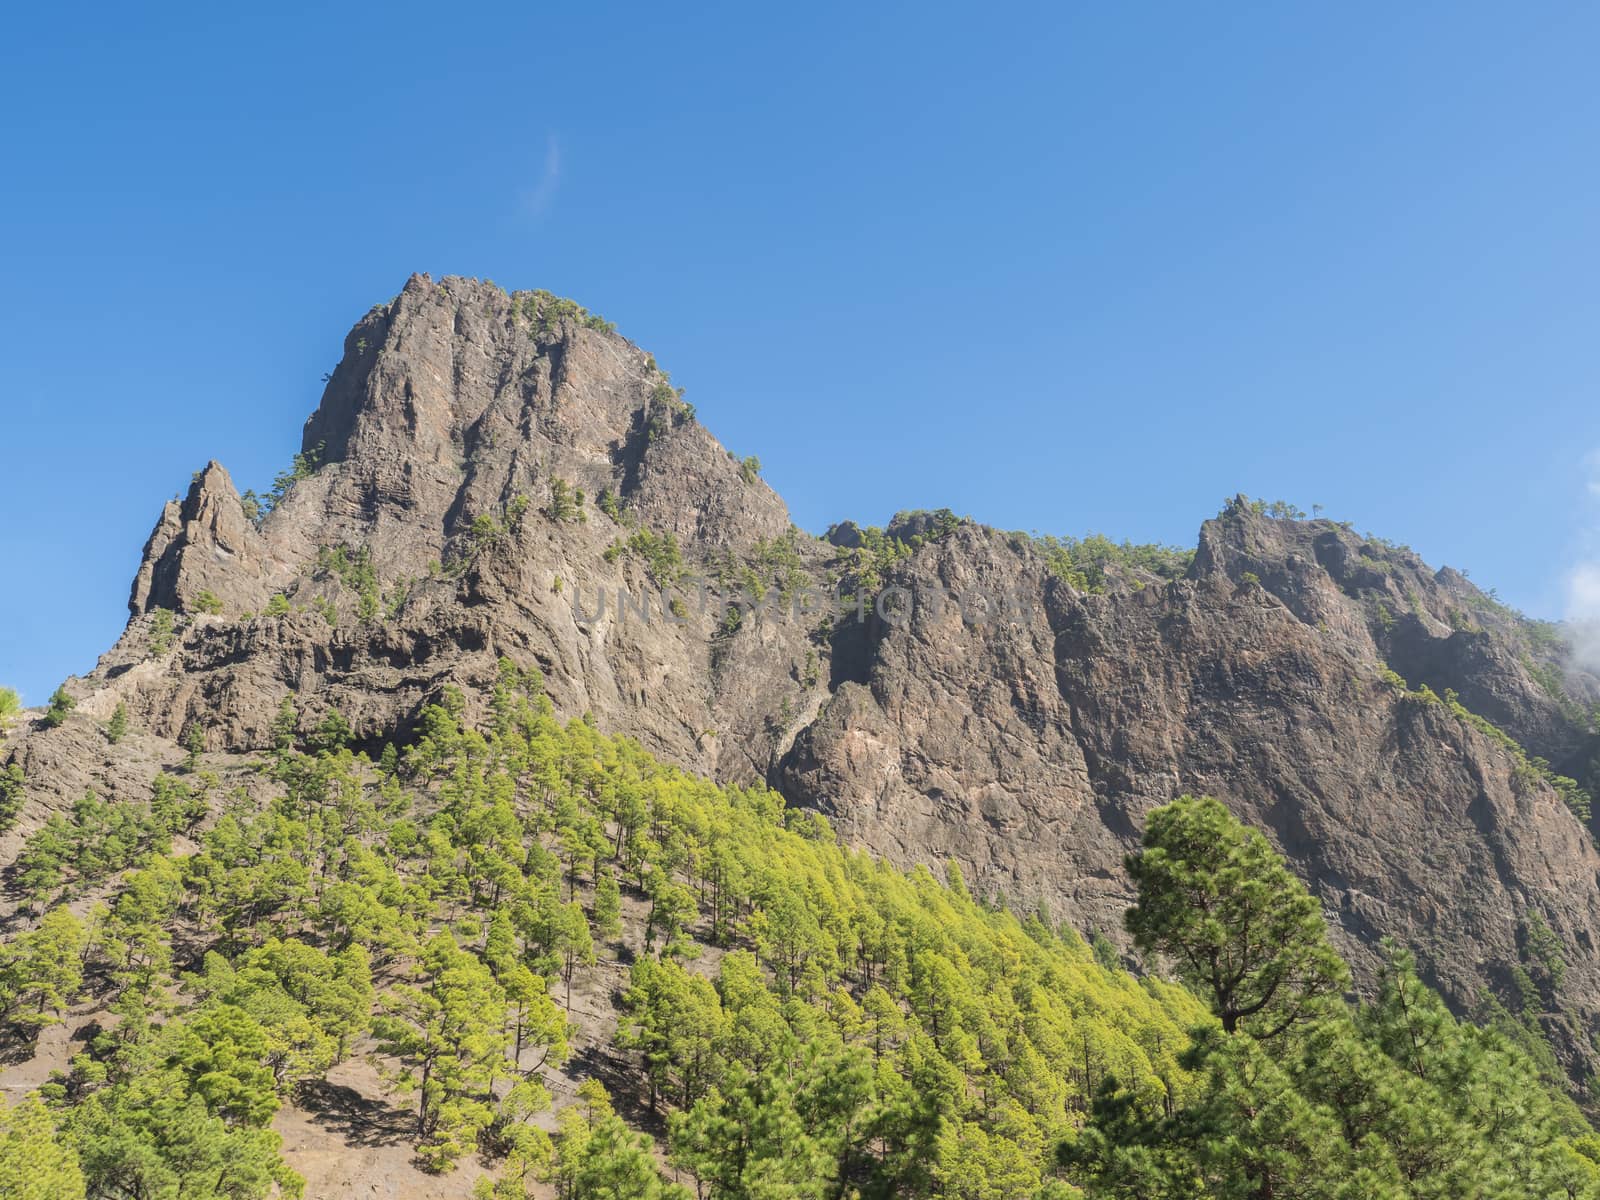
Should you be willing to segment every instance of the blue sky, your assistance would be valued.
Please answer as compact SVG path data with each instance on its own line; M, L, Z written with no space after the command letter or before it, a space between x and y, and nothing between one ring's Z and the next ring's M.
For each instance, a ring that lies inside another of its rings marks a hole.
M1456 566L1535 615L1560 615L1565 575L1589 551L1584 458L1599 442L1600 90L1592 86L1600 10L1584 5L1064 5L521 5L168 7L155 17L121 5L11 11L0 43L0 411L2 415L0 677L37 704L66 673L84 671L123 628L127 589L158 509L212 456L258 489L288 462L349 324L419 269L571 294L653 351L730 449L757 454L803 528L941 504L1002 527L1185 543L1233 491L1311 504Z

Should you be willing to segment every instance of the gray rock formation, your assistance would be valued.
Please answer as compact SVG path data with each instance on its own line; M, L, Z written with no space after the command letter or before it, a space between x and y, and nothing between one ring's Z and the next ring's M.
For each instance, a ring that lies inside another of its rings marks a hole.
M1240 500L1205 525L1185 579L1114 566L1095 594L1072 587L1027 538L922 514L899 520L884 536L903 548L876 559L867 532L846 521L824 541L792 529L782 500L706 433L647 353L550 296L420 275L357 324L303 437L307 469L257 527L223 468L212 462L160 517L133 588L129 628L89 677L69 682L81 709L58 731L20 725L0 753L26 765L32 802L22 833L86 787L131 791L192 722L219 756L264 750L281 698L294 693L307 728L336 706L372 750L400 735L449 684L487 689L502 657L543 670L557 708L635 737L656 754L728 780L770 780L794 803L824 811L848 838L901 863L958 860L975 888L1117 936L1129 892L1121 864L1149 809L1184 791L1210 791L1272 836L1314 890L1366 980L1381 936L1406 942L1458 1008L1507 982L1536 911L1566 947L1566 989L1549 1032L1575 1065L1600 1025L1600 854L1544 771L1448 702L1447 693L1565 773L1588 776L1597 747L1589 716L1600 682L1564 669L1558 638L1498 606L1463 577L1328 521L1274 519ZM880 581L913 597L906 619L788 611L806 589L859 591ZM721 589L778 589L786 611L736 614L699 602L698 579ZM146 733L136 749L93 747L92 727L121 701ZM988 608L935 602L950 595L1007 599Z
M1558 931L1568 955L1567 1019L1550 1019L1551 1037L1576 1060L1597 1020L1600 854L1561 796L1496 738L1424 694L1400 692L1383 676L1388 617L1375 638L1363 614L1378 601L1344 591L1332 576L1286 546L1302 536L1344 543L1348 532L1236 513L1207 523L1189 579L1086 596L1049 577L1027 547L992 531L967 528L922 550L900 573L913 591L965 575L1018 574L1039 600L1027 618L996 626L965 626L949 614L918 613L908 627L880 627L866 678L839 686L782 765L789 798L826 810L847 838L897 860L954 858L979 885L1029 904L1041 896L1079 925L1115 934L1131 895L1120 865L1149 809L1187 791L1215 794L1273 839L1318 896L1359 976L1370 981L1384 935L1410 946L1454 1005L1470 1009L1482 988L1506 986L1534 910ZM1452 629L1424 611L1415 618L1441 645L1430 684L1500 698L1529 740L1560 723L1559 706L1526 677L1512 630ZM1464 593L1409 580L1397 551L1378 558L1399 567L1379 580L1443 603ZM1445 648L1459 639L1496 645L1494 655L1456 655ZM1563 726L1556 744L1594 738Z
M209 592L234 609L253 606L262 595L265 548L263 540L247 517L239 495L225 469L213 460L195 478L184 502L169 501L147 543L130 599L130 609L135 615L161 608L194 612L201 594Z

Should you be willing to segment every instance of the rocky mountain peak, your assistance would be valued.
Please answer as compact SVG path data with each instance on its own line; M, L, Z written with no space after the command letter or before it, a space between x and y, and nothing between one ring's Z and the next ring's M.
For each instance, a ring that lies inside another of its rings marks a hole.
M1121 863L1151 808L1185 791L1214 793L1273 839L1323 902L1341 944L1369 983L1382 936L1404 940L1455 1004L1506 985L1533 913L1569 947L1559 1042L1576 1062L1600 1010L1600 858L1557 771L1588 783L1598 744L1589 713L1600 682L1570 668L1558 635L1503 608L1458 572L1429 569L1415 553L1326 520L1238 498L1200 528L1196 552L1030 540L940 513L901 513L882 531L842 521L825 541L799 532L755 465L722 448L653 357L573 302L469 279L417 277L354 324L294 463L255 511L214 462L160 515L133 588L129 629L90 676L72 685L81 710L60 729L35 728L8 754L30 766L31 823L74 802L87 784L114 793L136 775L113 751L100 766L78 769L88 722L121 706L163 751L196 726L214 755L246 757L272 746L279 705L291 696L306 730L337 709L367 749L405 737L423 707L457 684L470 696L491 694L503 662L541 672L557 711L633 737L659 757L725 780L774 782L792 804L826 812L851 842L902 864L958 862L975 888L1117 937L1129 894ZM797 594L841 590L858 605L827 613L793 607ZM773 597L759 609L700 602L705 589ZM881 586L912 598L901 620L870 603Z
M412 571L443 555L448 539L485 514L499 515L523 496L542 506L559 486L630 505L652 530L719 546L783 533L790 525L783 503L704 430L653 358L581 307L544 292L507 293L489 282L415 275L391 304L373 308L347 335L345 353L303 435L305 457L328 469L268 520L265 532L305 542L305 509L340 538L368 543L378 559Z
M198 477L187 501L165 509L148 544L131 602L135 614L163 607L189 612L195 594L206 590L252 610L273 592L290 588L321 547L360 547L382 574L414 578L443 563L480 517L502 522L512 508L547 507L556 493L610 498L658 535L670 534L685 546L734 547L785 534L791 526L781 500L695 421L693 411L652 357L580 307L545 292L507 293L486 281L413 275L393 302L373 307L347 334L343 354L303 432L303 449L256 528L222 467L213 462Z
M136 616L160 608L189 613L209 607L212 598L231 606L252 607L260 597L260 582L266 558L265 544L249 517L228 472L215 459L196 474L183 501L168 501L149 539L130 594L130 611Z

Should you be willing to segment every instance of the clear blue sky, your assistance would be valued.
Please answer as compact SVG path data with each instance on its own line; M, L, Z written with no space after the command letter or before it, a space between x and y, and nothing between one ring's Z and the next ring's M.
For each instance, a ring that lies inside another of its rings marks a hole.
M520 5L200 6L150 17L131 6L18 7L0 37L0 402L4 439L0 677L37 704L66 673L84 671L123 628L127 589L158 508L211 456L258 489L288 462L349 324L419 269L555 290L603 312L672 371L707 424L738 454L756 453L803 528L941 504L1003 527L1187 543L1233 491L1312 504L1458 567L1533 614L1559 616L1562 582L1584 540L1583 455L1600 444L1600 87L1600 10L1581 4L724 5Z

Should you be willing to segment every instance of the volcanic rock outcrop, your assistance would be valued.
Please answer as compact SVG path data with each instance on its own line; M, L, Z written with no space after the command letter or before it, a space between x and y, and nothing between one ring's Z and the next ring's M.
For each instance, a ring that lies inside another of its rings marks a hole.
M292 694L306 730L337 708L371 751L401 736L452 684L481 695L507 660L541 670L559 711L635 737L654 753L722 779L771 782L793 804L825 812L847 839L901 863L958 861L975 890L1117 938L1130 889L1121 865L1151 808L1183 792L1211 792L1270 835L1319 897L1344 949L1370 982L1382 937L1404 942L1458 1009L1507 990L1527 955L1530 922L1546 923L1563 945L1565 981L1542 1019L1575 1070L1600 1022L1600 858L1565 774L1587 781L1598 748L1590 720L1600 682L1566 665L1559 637L1499 606L1464 577L1334 522L1274 516L1241 498L1206 523L1181 578L1111 561L1090 588L1034 540L939 514L907 515L882 532L841 525L827 541L794 529L781 499L704 429L651 356L569 302L458 278L418 277L356 324L303 438L303 454L264 517L214 462L160 516L133 586L128 630L89 676L67 683L80 708L61 728L21 722L0 754L25 766L30 805L0 853L90 785L109 793L148 791L148 769L194 726L212 755L247 756L271 747L278 706ZM146 736L140 750L106 746L93 729L121 702ZM763 608L726 606L727 595L765 596ZM866 599L838 611L816 603L838 594ZM875 609L869 596L893 588L898 604Z

